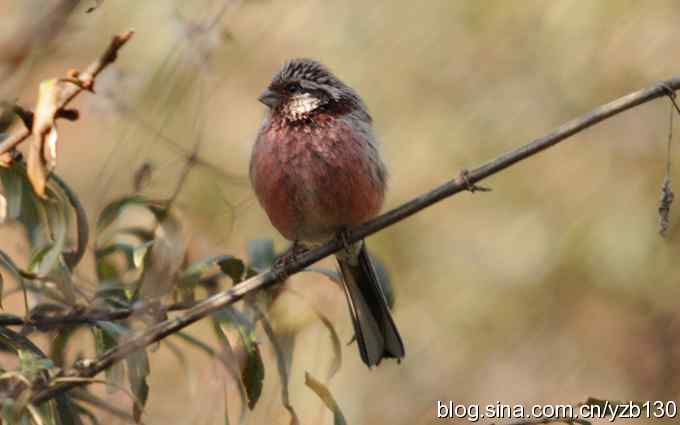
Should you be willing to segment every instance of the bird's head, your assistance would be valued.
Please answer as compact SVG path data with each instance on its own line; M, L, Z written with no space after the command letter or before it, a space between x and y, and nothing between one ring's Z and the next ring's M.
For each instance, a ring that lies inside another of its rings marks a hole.
M342 114L357 111L365 113L365 106L355 91L340 80L327 68L317 61L310 59L294 59L287 62L274 76L268 87L259 98L259 101L268 106L273 114L281 114L290 122L300 121L310 118L320 111L324 111L330 114Z

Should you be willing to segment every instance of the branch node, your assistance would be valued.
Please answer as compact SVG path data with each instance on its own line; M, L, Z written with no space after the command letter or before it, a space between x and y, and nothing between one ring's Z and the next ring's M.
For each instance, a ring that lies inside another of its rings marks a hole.
M468 169L463 169L456 180L456 183L464 185L468 191L472 193L477 192L488 192L493 189L486 187L477 185L470 181L470 173Z
M664 81L659 83L659 87L664 91L666 96L668 96L669 99L672 103L676 111L680 114L680 108L676 102L676 99L677 95L675 91L673 89L667 82Z

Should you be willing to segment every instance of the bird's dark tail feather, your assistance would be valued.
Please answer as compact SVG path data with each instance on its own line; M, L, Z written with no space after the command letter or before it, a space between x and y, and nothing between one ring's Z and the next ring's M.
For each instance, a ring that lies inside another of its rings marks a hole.
M358 254L350 255L346 252L342 252L337 257L345 284L344 286L355 332L356 339L362 360L370 367L378 365L383 358L403 358L405 353L403 342L390 313L385 296L381 288L375 269L362 240Z

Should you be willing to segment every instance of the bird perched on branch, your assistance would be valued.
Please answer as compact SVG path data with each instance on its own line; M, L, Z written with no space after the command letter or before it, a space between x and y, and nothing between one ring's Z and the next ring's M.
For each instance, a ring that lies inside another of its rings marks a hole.
M259 99L268 109L254 146L250 166L250 178L258 199L272 223L282 235L294 243L288 255L294 255L307 247L322 243L334 237L343 237L345 231L375 217L383 204L387 174L372 127L372 119L359 95L319 62L308 59L292 59L281 68ZM364 240L352 245L345 244L345 249L336 254L343 278L345 291L361 358L370 367L378 365L383 358L402 358L404 354L403 342L392 318L374 267L367 253Z

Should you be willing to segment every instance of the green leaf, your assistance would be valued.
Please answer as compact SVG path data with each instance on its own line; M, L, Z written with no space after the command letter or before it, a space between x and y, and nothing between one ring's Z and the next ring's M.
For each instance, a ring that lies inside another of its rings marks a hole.
M80 327L74 326L66 326L58 329L56 337L52 341L50 345L50 358L52 359L56 366L63 368L65 365L65 352L69 340Z
M60 425L83 425L83 422L80 418L80 414L83 414L84 409L72 401L70 397L63 393L55 396L55 398L56 416Z
M24 280L23 273L10 257L7 254L0 250L0 268L4 268L10 272L18 283L23 291L25 307L28 312L28 304L25 281ZM2 308L2 303L1 290L0 293L0 308Z
M72 273L63 262L62 253L56 244L48 244L34 253L29 263L29 272L30 272L42 277L49 277L56 285L63 299L68 304L73 306L76 302L76 294L72 279Z
M243 314L232 308L223 308L213 315L218 321L218 327L225 324L233 328L238 332L240 345L242 346L246 354L246 363L241 375L241 379L245 388L248 401L248 407L252 410L259 399L261 395L265 373L264 366L258 344L256 340L255 328L255 324L246 318Z
M231 262L235 257L223 255L221 256L212 256L195 262L188 266L180 275L180 279L181 285L187 285L192 286L199 282L200 279L203 275L214 267L219 266L222 270L221 264Z
M20 356L24 353L29 352L41 357L46 357L44 353L34 343L24 336L5 327L0 327L0 344L6 347Z
M254 330L250 330L238 325L237 328L247 355L246 364L242 374L242 380L244 384L248 398L248 407L252 410L255 406L261 395L265 373L264 366L258 344L255 340Z
M49 272L59 259L64 251L66 240L68 225L68 219L64 207L66 203L62 198L61 194L56 193L55 191L48 187L48 192L51 200L43 201L46 213L48 226L50 231L51 252L46 255L47 264L42 265L43 274Z
M127 207L134 206L145 207L155 215L158 220L162 219L164 217L165 211L160 202L150 200L145 197L137 195L123 197L112 202L107 205L98 216L96 225L97 233L100 234L118 218Z
M131 353L126 359L130 389L140 403L133 403L133 416L135 421L139 422L145 405L147 401L149 392L149 387L147 382L147 378L150 373L150 369L148 355L145 349Z
M74 191L59 177L54 173L50 173L50 182L54 182L61 191L71 207L76 218L77 245L75 251L69 252L64 255L66 263L71 270L80 262L83 257L87 248L89 237L89 225L86 213Z
M40 245L46 242L44 234L46 219L43 203L41 199L36 196L28 180L25 164L17 161L8 168L0 167L0 178L5 189L8 203L8 214L9 218L15 219L23 225L33 246Z
M127 263L128 270L140 268L143 264L146 256L154 242L153 240L136 245L132 245L124 243L112 243L96 250L95 255L98 260L107 256L120 252L125 256Z
M307 372L305 372L305 385L315 392L333 414L334 418L334 425L346 425L347 423L343 414L328 388L324 384L317 380Z
M239 423L244 423L246 411L245 409L247 398L245 388L241 379L239 370L234 357L233 349L229 340L221 327L219 322L215 316L212 317L213 328L217 336L220 343L232 362L229 362L225 359L220 358L237 385L237 386L241 400L241 407L239 419ZM228 421L228 417L224 420Z
M72 407L73 406L78 415L76 424L83 424L83 422L80 418L80 416L86 417L92 425L101 425L96 415L88 409L78 403L72 403ZM69 422L61 422L65 425Z
M236 284L242 281L245 269L245 265L242 260L229 256L225 256L217 262L222 272L231 278L234 284Z
M255 309L258 319L262 325L264 330L272 345L276 357L278 370L281 383L281 397L283 406L287 409L291 417L291 424L299 424L299 420L295 411L290 401L289 392L289 371L290 363L287 359L291 358L290 353L284 352L283 348L274 332L273 328L267 316L253 305L252 308Z
M97 355L100 355L117 345L120 338L129 332L126 328L113 322L103 321L97 321L95 326L91 327L95 340L95 347ZM122 384L124 373L124 365L120 362L114 364L105 370L106 378L112 385L107 386L108 393L114 393L118 389L114 387Z
M271 267L276 257L273 241L270 239L262 239L260 240L253 240L248 242L247 249L250 267L258 272L261 272Z
M7 203L7 219L16 219L20 216L21 212L23 192L22 174L15 171L15 167L14 165L8 168L0 167L0 182L2 182L4 193Z

